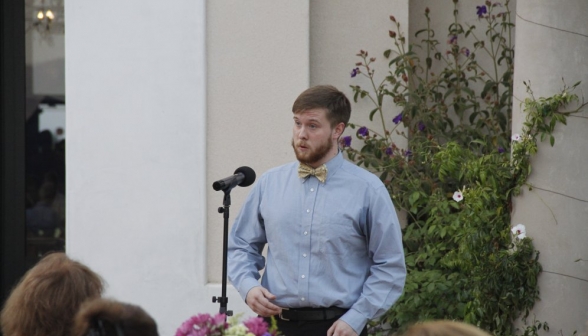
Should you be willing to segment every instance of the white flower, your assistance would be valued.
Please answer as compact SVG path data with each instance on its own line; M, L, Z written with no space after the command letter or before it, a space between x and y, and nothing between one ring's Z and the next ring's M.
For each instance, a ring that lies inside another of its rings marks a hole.
M461 191L456 191L455 193L454 191L453 198L456 202L461 202L459 201L463 200L463 195Z
M512 135L511 139L514 141L521 141L521 136L518 134L516 133Z
M511 228L511 230L512 234L517 236L518 239L522 239L526 237L526 230L524 225L522 224L517 224L517 225Z

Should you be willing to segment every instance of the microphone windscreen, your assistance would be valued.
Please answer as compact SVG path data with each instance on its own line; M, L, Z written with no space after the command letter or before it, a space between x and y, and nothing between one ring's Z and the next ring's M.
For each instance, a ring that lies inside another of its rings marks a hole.
M244 179L238 185L242 187L245 187L250 185L253 184L256 178L256 174L252 168L246 166L242 166L242 167L237 168L234 174L241 173L244 175Z

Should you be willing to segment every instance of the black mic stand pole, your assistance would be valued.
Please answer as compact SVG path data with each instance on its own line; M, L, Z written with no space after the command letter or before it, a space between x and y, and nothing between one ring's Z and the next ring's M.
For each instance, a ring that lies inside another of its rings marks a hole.
M224 222L223 245L223 259L222 292L221 297L213 296L212 301L214 302L218 302L220 305L219 313L224 314L227 316L233 316L233 311L227 309L228 297L226 296L227 284L227 260L228 238L229 212L229 208L231 204L231 200L230 195L231 188L228 188L222 192L224 192L223 207L218 207L218 212L223 214Z

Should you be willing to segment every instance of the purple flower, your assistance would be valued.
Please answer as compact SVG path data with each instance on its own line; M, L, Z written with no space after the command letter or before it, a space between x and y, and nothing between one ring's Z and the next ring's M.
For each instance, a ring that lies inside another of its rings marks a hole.
M498 153L502 154L503 152L504 154L505 150L503 147L499 146L498 149Z
M421 121L419 121L418 126L418 130L421 132L425 130L425 124Z
M385 154L389 156L393 156L393 149L391 147L387 147L385 150Z
M487 10L485 5L481 5L483 6L476 6L476 12L479 18L483 17L484 14L487 14Z
M395 117L393 119L394 124L399 124L402 120L402 113L399 114Z
M341 145L344 147L350 147L352 138L350 137L352 136L344 136L341 140Z
M360 128L359 129L357 132L358 135L364 137L368 136L369 134L368 128L364 126Z
M359 68L356 68L351 71L351 76L352 78L356 76L357 76L357 75L359 72Z
M457 35L450 35L450 37L447 42L449 44L457 44L457 37L458 39Z
M467 57L469 57L470 53L470 50L468 48L464 47L459 51Z
M411 150L406 150L405 152L405 156L410 157L408 156L412 156L412 154L413 154Z

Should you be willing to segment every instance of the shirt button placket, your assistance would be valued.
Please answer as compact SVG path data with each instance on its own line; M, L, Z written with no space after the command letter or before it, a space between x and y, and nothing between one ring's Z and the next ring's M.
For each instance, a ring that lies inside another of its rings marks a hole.
M306 192L303 211L305 212L305 219L302 228L302 236L301 253L303 258L300 261L298 286L299 292L299 299L302 306L306 305L306 301L309 291L309 280L310 260L309 255L311 248L310 241L311 243L311 231L313 222L314 206L316 198L318 180L314 179L307 179L305 187Z

